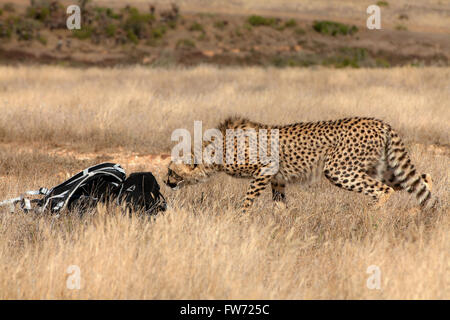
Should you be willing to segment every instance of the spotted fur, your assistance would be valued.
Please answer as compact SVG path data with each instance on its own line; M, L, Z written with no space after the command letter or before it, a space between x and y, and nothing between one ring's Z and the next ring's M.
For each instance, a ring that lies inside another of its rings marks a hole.
M358 192L371 197L377 205L383 204L395 190L403 189L415 194L420 204L425 207L431 201L431 177L427 174L420 174L412 163L401 139L389 124L377 119L356 117L337 120L300 123L281 126L277 125L271 126L254 122L241 118L230 118L221 123L218 128L225 136L226 129L255 129L258 134L264 128L269 134L277 128L279 134L279 165L277 171L267 175L265 164L260 162L253 164L249 161L253 155L259 159L259 154L253 154L249 147L251 143L247 137L245 141L245 154L240 159L234 151L234 163L226 163L225 158L227 149L236 150L238 136L229 142L223 141L223 164L179 164L171 162L168 169L167 184L174 188L203 181L216 172L223 172L236 177L251 178L244 202L244 209L250 207L252 203L270 183L273 201L286 202L285 186L289 183L308 178L316 172L323 173L328 180L336 186L351 191ZM266 151L270 153L270 142L268 142Z

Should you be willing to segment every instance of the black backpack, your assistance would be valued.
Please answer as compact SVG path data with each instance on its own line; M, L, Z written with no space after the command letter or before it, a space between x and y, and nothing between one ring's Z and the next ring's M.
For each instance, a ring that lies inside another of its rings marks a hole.
M123 183L117 199L118 204L125 204L128 209L136 211L142 210L149 214L155 214L160 211L164 211L168 208L164 197L160 192L160 188L156 179L151 172L139 172L137 173L132 173Z
M125 204L126 208L151 214L166 210L167 206L164 198L159 191L159 186L155 178L150 172L131 174L127 180L124 169L118 164L110 163L103 163L85 169L69 179L58 185L50 189L42 188L36 191L27 191L25 194L18 197L0 202L0 206L10 205L11 209L11 213L15 211L15 205L20 202L20 208L26 212L33 210L39 213L46 211L56 214L65 209L72 210L76 208L81 212L93 207L99 203L113 200L119 204ZM43 194L44 198L30 200L25 196L35 196Z

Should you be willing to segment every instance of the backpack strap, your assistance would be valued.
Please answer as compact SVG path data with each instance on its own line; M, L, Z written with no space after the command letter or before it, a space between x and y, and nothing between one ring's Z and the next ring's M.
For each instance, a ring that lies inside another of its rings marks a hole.
M112 183L118 187L124 180L126 176L124 169L119 164L113 163L102 163L83 170L69 179L50 189L45 188L41 188L38 190L33 190L27 191L18 197L1 201L0 202L0 207L9 205L11 214L15 212L15 207L17 203L21 203L21 208L26 212L32 209L32 204L37 203L35 210L38 213L42 213L47 207L50 202L60 199L60 201L53 207L53 211L59 211L65 208L68 202L76 190L87 180L93 176L100 174L104 174L112 176L117 180L117 183ZM44 195L43 199L35 199L31 200L26 198L26 196L37 196L39 195Z
M0 207L4 206L9 205L10 209L10 213L14 213L15 211L15 205L20 202L21 204L21 208L25 211L31 210L31 203L38 202L39 200L40 199L30 200L24 197L30 195L48 195L50 191L46 188L41 188L38 190L33 190L27 191L23 194L18 197L5 200L1 201L0 203Z

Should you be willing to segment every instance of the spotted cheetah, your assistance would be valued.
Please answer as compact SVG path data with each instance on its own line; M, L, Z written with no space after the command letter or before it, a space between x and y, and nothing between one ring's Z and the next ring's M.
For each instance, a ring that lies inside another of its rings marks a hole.
M243 207L244 213L267 186L271 185L273 201L286 203L285 184L304 179L318 171L323 174L332 184L346 190L358 192L372 197L376 206L383 205L394 191L403 189L415 194L420 204L424 206L430 203L431 193L431 175L418 173L409 157L404 145L398 134L389 124L377 119L356 117L329 121L308 122L285 125L266 125L241 118L235 117L224 120L217 128L225 137L229 129L241 131L232 139L220 141L222 163L198 163L188 164L172 161L169 165L165 183L173 189L203 181L216 172L223 172L236 177L250 178L251 182L246 194ZM261 150L270 153L271 145L269 141L270 133L278 133L278 161L276 169L271 171L260 161ZM245 146L239 163L238 141L247 130L256 130L257 136L256 144L262 149L250 148L251 144L248 136L244 136ZM233 161L225 161L227 151L232 150ZM262 129L268 134L260 141ZM258 162L250 161L255 152ZM208 142L203 144L202 148L208 147Z

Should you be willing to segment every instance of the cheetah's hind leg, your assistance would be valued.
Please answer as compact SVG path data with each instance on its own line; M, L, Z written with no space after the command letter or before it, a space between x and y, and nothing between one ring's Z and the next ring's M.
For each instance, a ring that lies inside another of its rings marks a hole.
M285 190L286 185L285 182L281 181L277 181L276 179L272 179L271 182L272 195L272 199L275 203L276 208L279 209L285 209L287 208L287 204Z
M424 181L425 185L427 185L430 192L432 191L432 179L430 174L422 174L422 177Z
M356 171L350 171L343 169L338 166L325 166L325 171L324 169L325 176L330 182L337 186L346 190L358 192L372 197L374 205L377 208L383 205L387 201L394 191L394 189L369 175L361 169Z

